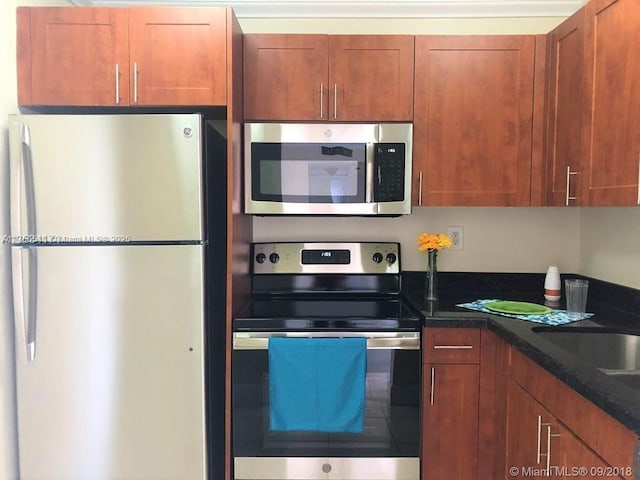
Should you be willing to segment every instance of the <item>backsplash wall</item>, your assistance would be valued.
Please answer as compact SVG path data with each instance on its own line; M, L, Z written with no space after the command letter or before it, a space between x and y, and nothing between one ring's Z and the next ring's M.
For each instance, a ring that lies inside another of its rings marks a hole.
M640 208L636 207L618 208L602 207L596 208L581 208L580 229L580 242L581 246L580 265L580 273L588 276L638 289L640 289Z
M425 255L417 250L416 236L424 231L447 233L447 226L463 226L464 250L445 250L438 258L438 268L443 271L473 272L545 272L549 264L557 264L561 272L578 272L580 255L580 209L555 208L467 207L415 207L411 215L394 218L338 217L253 217L254 241L392 241L401 243L404 270L425 270Z

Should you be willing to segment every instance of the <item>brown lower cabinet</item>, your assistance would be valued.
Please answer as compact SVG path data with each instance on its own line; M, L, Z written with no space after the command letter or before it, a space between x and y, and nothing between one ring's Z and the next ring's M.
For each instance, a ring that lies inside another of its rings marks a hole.
M423 442L422 479L456 479L460 480L475 478L478 462L478 429L479 365L454 364L434 365L425 365L424 378L429 396L423 399L423 425L424 437Z
M513 380L509 379L507 390L506 468L508 477L515 478L529 478L534 477L561 478L569 476L585 476L586 471L592 477L597 477L597 471L606 472L607 464L537 401ZM616 475L612 478L622 478Z
M423 353L423 415L422 478L426 480L464 480L477 478L478 462L478 435L480 359L480 329L429 328L424 330Z
M638 444L637 435L547 371L488 330L468 328L424 328L423 333L423 350L422 449L421 462L422 480L464 480L544 478L560 479L571 478L615 478L629 480L633 479L634 450Z
M548 372L509 346L506 364L506 424L505 478L607 478L632 479L633 475L634 452L638 439L635 434Z

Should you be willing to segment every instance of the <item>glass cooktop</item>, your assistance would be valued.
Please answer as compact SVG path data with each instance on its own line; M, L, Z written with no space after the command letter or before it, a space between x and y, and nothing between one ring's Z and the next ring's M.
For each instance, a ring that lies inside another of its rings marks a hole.
M398 297L375 298L371 297L352 297L312 298L291 297L287 298L255 298L234 318L234 330L265 330L284 329L288 330L323 329L417 330L421 321L419 315L406 301Z

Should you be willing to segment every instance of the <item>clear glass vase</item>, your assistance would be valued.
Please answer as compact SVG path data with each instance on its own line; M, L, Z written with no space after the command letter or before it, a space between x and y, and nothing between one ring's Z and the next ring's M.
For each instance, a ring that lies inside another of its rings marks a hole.
M426 273L424 297L425 305L427 311L433 313L437 308L438 297L437 288L437 250L433 249L429 249L427 252L427 269Z

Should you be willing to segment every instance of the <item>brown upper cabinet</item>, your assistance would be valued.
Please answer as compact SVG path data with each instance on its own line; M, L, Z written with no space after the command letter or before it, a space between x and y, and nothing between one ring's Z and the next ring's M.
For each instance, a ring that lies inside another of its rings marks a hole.
M226 68L227 8L158 8L151 7L105 8L82 7L34 8L20 7L17 14L18 88L18 102L22 105L116 106L193 105L226 105Z
M556 206L570 206L583 204L581 181L583 177L582 140L582 130L585 83L584 60L584 9L580 9L549 34L549 77L547 151L547 160L546 179L547 191L546 204Z
M416 37L414 146L413 173L413 204L420 206L524 206L532 205L532 170L536 174L536 168L542 169L542 147L544 71L544 53L539 59L538 54L545 51L545 43L534 36L420 36Z
M328 35L268 34L244 35L244 120L273 121L411 121L413 117L413 77L414 37L402 35Z
M586 95L583 113L583 146L584 166L582 184L585 200L583 204L595 206L620 206L640 204L639 171L640 159L640 60L637 47L640 43L640 11L637 0L593 0L585 6L585 63Z

